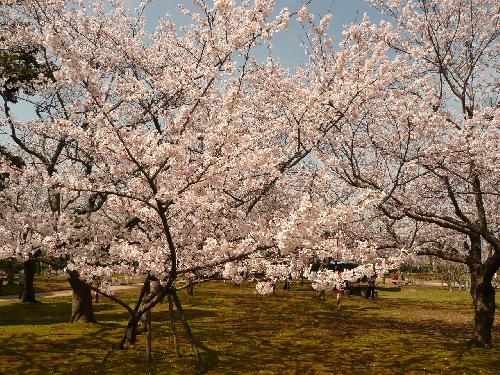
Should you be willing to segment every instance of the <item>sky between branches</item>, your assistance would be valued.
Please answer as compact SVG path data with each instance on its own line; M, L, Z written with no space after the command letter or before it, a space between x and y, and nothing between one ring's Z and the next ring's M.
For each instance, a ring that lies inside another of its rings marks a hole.
M364 0L312 0L308 7L309 11L318 19L330 12L333 16L333 21L328 31L335 36L338 43L341 39L344 26L362 19L365 12L377 24L382 16ZM295 67L305 63L306 57L303 50L300 46L300 42L306 34L294 16L290 22L288 31L278 33L273 37L271 55L290 67ZM146 11L147 27L149 31L154 30L158 19L167 13L171 14L175 23L181 27L191 23L190 17L181 15L176 6L180 4L191 10L195 10L192 0L152 0ZM286 7L291 12L298 11L307 0L276 0L275 13L278 14L280 10ZM140 4L140 0L125 0L130 8L135 8ZM263 56L267 55L268 51L261 51ZM213 1L207 0L210 5ZM237 0L238 4L242 0Z
M345 26L361 20L365 13L377 24L381 19L381 15L364 0L313 0L307 7L317 20L330 12L333 16L333 21L328 30L330 35L334 35L338 44L342 39L342 32ZM260 48L256 57L260 59L266 58L269 54L287 66L293 68L302 65L306 62L306 56L300 42L305 40L305 33L294 15L291 20L287 31L276 34L271 42L272 48ZM185 16L180 13L177 6L179 4L191 10L195 10L192 0L152 0L146 10L146 29L152 32L155 28L159 19L169 13L178 27L191 25L190 16ZM17 105L12 106L14 115L21 121L30 119L34 117L34 112L30 105L20 100ZM298 11L307 0L276 0L275 13L278 14L280 10L286 7L291 12ZM131 9L137 8L141 0L124 0ZM0 143L6 143L7 139L0 134ZM212 1L207 0L210 6Z

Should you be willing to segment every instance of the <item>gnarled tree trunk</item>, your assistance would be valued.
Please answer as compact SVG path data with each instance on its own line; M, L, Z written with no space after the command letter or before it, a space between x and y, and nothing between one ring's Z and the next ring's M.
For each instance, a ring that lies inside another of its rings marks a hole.
M7 281L7 285L13 285L14 283L14 265L15 261L12 259L11 258L8 262L8 268Z
M35 298L34 279L36 271L36 263L34 259L29 259L24 262L24 285L22 293L22 302L30 302L32 303L37 302Z
M472 344L476 346L487 346L491 345L492 335L492 330L495 314L495 291L489 277L485 277L482 268L482 264L470 266L471 276L471 294L474 304L474 325L472 339Z
M71 271L69 274L69 282L72 288L72 309L71 322L88 322L95 323L96 321L94 317L93 310L92 297L91 290L88 284L81 280L77 272Z

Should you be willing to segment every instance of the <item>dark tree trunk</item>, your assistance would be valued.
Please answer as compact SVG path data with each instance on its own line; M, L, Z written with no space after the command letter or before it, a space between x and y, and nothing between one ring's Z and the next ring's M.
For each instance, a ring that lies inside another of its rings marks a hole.
M471 343L476 346L490 346L492 337L492 328L494 320L495 310L495 291L492 285L492 278L495 271L491 272L493 268L487 268L482 261L482 247L481 238L476 235L469 235L470 245L470 256L468 260L468 265L471 276L471 288L470 292L474 303L474 325Z
M29 259L24 262L24 285L22 293L22 302L28 302L32 303L37 302L35 298L34 279L36 271L36 263L33 259Z
M472 338L472 344L476 346L487 346L491 345L492 337L492 330L495 314L495 291L490 280L484 277L481 264L474 266L470 267L471 271L471 294L474 304L474 326Z
M125 344L128 339L131 344L134 344L136 339L137 323L137 318L136 316L141 304L144 297L150 290L150 283L149 279L146 279L132 314L131 316L124 335L118 346L119 349L122 350L125 348Z
M71 322L86 322L96 323L93 312L92 295L89 285L80 279L77 272L71 271L69 274L69 282L72 288L72 309Z
M12 259L11 258L8 262L8 268L7 281L7 285L13 285L14 283L15 274L14 271L14 267L15 261Z

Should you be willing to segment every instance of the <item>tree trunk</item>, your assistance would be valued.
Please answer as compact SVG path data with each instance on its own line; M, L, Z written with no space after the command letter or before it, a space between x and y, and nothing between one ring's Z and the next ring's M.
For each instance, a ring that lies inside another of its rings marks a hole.
M95 323L96 321L93 313L92 296L90 287L84 282L80 279L77 272L71 271L69 274L69 282L72 288L72 309L71 322L88 322Z
M495 312L495 291L492 285L492 278L493 274L491 270L487 271L482 261L482 245L480 236L469 236L470 244L470 257L468 262L468 266L471 276L471 294L474 304L474 326L471 343L476 346L490 346Z
M36 263L33 259L29 259L24 262L24 285L22 293L22 302L28 302L32 303L37 302L35 298L34 280L36 269Z
M475 267L471 267L471 294L474 304L474 326L472 338L472 344L476 346L487 346L491 345L492 335L492 330L495 314L495 291L490 280L484 278L481 265Z
M139 309L141 304L144 297L150 290L150 282L147 278L142 288L134 309L129 321L127 328L118 347L121 351L125 348L125 344L128 339L131 344L134 344L136 339L137 321L136 315Z
M8 262L8 268L7 281L7 285L13 285L14 283L14 276L15 278L14 271L14 267L15 261L12 259L11 258Z

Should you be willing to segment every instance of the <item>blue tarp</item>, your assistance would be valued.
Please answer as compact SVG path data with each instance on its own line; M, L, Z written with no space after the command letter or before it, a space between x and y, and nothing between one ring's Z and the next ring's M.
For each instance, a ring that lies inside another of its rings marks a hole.
M329 269L334 269L332 270L339 269L350 269L355 267L356 266L355 264L344 261L331 261L328 266Z

